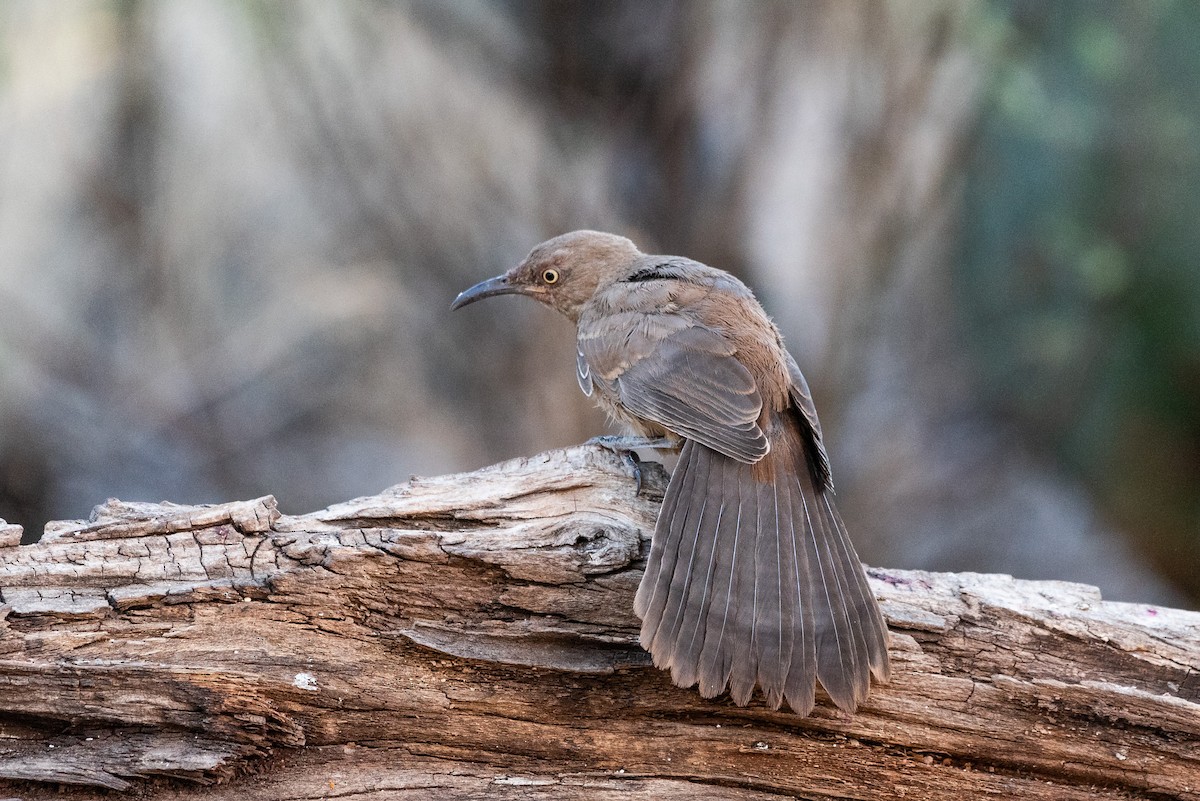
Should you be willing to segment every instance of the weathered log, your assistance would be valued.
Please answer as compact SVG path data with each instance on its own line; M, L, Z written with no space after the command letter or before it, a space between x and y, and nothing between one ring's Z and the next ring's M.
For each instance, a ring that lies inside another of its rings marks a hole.
M143 798L298 799L349 796L368 798L769 798L785 795L825 798L955 799L971 794L1039 799L1126 798L1200 799L1200 613L1102 601L1093 587L988 575L869 569L892 632L893 679L850 718L821 699L811 718L701 698L695 690L675 688L638 647L632 600L665 477L658 465L644 465L640 496L625 462L603 449L578 446L455 476L418 480L309 515L281 516L272 498L202 507L108 501L88 521L53 524L39 544L18 546L20 528L0 526L0 591L4 601L0 638L0 796L91 798L109 789L136 790Z

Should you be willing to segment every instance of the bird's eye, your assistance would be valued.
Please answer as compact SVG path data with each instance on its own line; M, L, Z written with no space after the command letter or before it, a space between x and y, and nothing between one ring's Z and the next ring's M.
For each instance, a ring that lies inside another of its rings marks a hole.
M547 269L542 274L542 280L547 284L555 284L559 279L559 272L554 269Z

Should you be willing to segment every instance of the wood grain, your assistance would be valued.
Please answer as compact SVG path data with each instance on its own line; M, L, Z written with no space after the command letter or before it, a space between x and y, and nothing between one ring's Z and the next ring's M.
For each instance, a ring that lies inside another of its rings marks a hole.
M603 449L582 446L497 465L472 473L413 481L312 514L283 516L271 497L206 507L108 501L88 520L53 524L38 544L19 546L20 528L0 524L0 776L5 794L26 799L111 797L112 789L156 799L461 798L806 798L955 799L966 795L1043 799L1142 798L1200 799L1200 613L1102 601L1093 587L990 575L868 570L890 626L893 677L850 719L822 699L809 719L676 689L637 646L632 600L666 474L656 465L643 465L642 494L636 494L628 463Z

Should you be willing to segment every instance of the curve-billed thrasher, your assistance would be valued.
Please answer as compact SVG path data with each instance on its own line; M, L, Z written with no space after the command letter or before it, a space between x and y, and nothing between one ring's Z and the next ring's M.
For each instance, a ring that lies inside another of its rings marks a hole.
M747 705L757 681L773 709L785 700L795 712L806 716L813 707L816 678L839 707L852 712L868 693L871 675L886 682L889 670L886 626L832 498L829 466L813 401L804 377L783 344L780 333L745 285L728 273L682 257L644 255L625 237L577 230L539 244L518 267L462 292L453 303L454 310L490 295L523 293L559 311L577 325L577 373L580 387L609 414L656 444L682 448L659 515L646 570L636 596L635 610L642 619L641 643L681 687L699 684L702 696L713 697L729 687L735 704Z

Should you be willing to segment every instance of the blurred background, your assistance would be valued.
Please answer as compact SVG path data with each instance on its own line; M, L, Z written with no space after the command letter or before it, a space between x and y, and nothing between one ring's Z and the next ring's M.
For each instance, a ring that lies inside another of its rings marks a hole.
M873 565L996 572L1097 583L1109 599L1200 605L1200 3L1188 0L1066 1L1019 0L587 1L4 0L0 15L0 516L38 536L45 520L83 517L104 498L214 502L274 493L286 513L306 512L420 475L462 470L583 440L606 429L576 385L570 324L535 304L505 297L451 315L447 305L460 289L509 268L544 238L582 226L626 233L647 251L684 254L737 273L756 289L812 383L830 446L839 501L862 556Z

